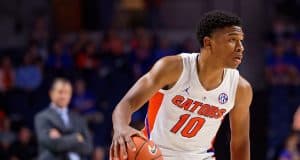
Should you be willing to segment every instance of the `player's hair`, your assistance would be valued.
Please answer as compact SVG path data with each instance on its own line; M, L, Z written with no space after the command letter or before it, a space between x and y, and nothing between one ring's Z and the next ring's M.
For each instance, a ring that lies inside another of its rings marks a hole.
M217 29L221 29L225 27L234 26L241 26L241 18L231 13L222 11L212 11L205 14L204 15L200 20L200 21L197 27L197 38L200 44L201 49L204 45L203 42L203 38L206 36L211 36L212 33Z
M60 78L55 78L51 86L50 90L52 91L58 83L68 84L71 85L71 81L69 81L69 80L65 78L59 77Z

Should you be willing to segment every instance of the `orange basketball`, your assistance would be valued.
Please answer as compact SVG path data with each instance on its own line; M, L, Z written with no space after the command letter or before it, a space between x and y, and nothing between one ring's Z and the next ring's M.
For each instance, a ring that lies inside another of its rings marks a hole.
M163 160L163 158L161 152L157 146L155 145L153 141L144 139L144 138L137 136L133 136L132 139L136 146L136 151L134 151L128 146L127 145L128 160ZM119 159L123 160L123 158L121 158ZM122 155L120 156L122 157Z

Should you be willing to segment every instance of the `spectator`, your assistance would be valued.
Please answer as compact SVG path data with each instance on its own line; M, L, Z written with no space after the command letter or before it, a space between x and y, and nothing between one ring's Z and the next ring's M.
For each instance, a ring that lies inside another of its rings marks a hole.
M19 132L18 139L12 146L11 151L12 157L16 158L18 160L24 160L33 159L36 157L37 153L37 148L32 136L30 129L25 127L22 127Z
M65 48L64 43L60 40L58 40L54 42L53 46L53 50L52 54L49 55L47 62L47 67L60 70L69 69L73 66L73 60L71 54L68 49L69 48Z
M280 43L276 43L274 46L273 51L267 55L266 64L266 77L269 84L277 86L280 85L289 85L291 82L291 74L292 58L286 51L284 46Z
M154 60L152 52L152 42L150 37L146 36L141 38L137 49L135 50L133 50L132 59L133 70L135 79L139 78L142 75L148 71L152 66L154 62Z
M72 101L72 109L73 109L82 115L94 119L100 118L102 116L97 116L97 114L96 99L94 95L89 91L86 89L86 85L84 81L85 80L79 79L77 81L76 79L75 86L74 95Z
M146 11L147 9L147 26L153 29L157 29L163 27L162 24L160 12L160 9L162 4L162 0L144 0Z
M105 152L104 148L100 147L96 147L94 150L93 155L93 159L91 160L105 160Z
M31 41L33 41L36 48L39 54L43 60L44 61L47 59L48 55L48 50L49 32L47 18L44 16L38 16L34 21L31 34Z
M50 93L51 103L48 108L37 114L35 118L35 125L38 142L40 150L39 160L49 159L54 160L68 159L69 160L82 160L91 155L92 150L92 146L91 137L88 130L87 126L84 120L79 116L73 113L68 111L68 108L72 93L72 88L70 83L68 80L59 78L55 80L51 88Z
M37 63L37 59L36 61L34 55L27 53L24 57L23 63L16 71L16 87L17 87L26 91L31 91L36 89L41 84L42 80L42 69Z
M85 46L83 52L81 52L77 55L76 60L77 67L82 70L87 69L95 69L99 64L99 62L95 43L91 41L90 41L85 44Z
M157 60L165 56L171 55L176 53L175 52L175 51L172 50L170 44L169 40L165 38L160 38L159 42L159 46L158 47L154 52L155 60Z
M7 56L3 58L0 65L0 92L4 92L9 90L13 88L14 87L15 77L15 71L11 61L10 57Z
M273 47L271 51L267 56L265 69L266 73L266 78L269 85L269 94L270 92L269 98L268 123L269 127L268 144L268 149L267 154L269 159L275 155L277 149L287 136L288 136L290 127L290 120L291 110L289 105L288 96L289 98L288 88L292 83L292 58L287 49L282 43L278 42L279 43L274 43Z
M298 145L299 147L299 139L298 134L294 133L291 133L286 140L284 148L281 152L279 156L279 159L277 160L300 160L300 153Z
M78 34L78 38L73 45L72 49L72 53L78 53L83 51L84 49L85 43L86 45L89 40L89 38L87 32L83 31L82 31Z
M178 52L193 53L197 50L196 46L194 42L196 42L191 38L186 38L179 46L178 50L179 50Z
M5 118L3 122L3 126L4 127L0 128L0 142L3 143L8 143L9 145L13 143L16 139L16 135L14 133L11 129L11 123L10 119L6 118Z
M11 123L10 119L6 118L5 118L3 122L2 127L0 129L0 159L10 159L11 155L11 146L15 141L16 137L14 133L11 129Z

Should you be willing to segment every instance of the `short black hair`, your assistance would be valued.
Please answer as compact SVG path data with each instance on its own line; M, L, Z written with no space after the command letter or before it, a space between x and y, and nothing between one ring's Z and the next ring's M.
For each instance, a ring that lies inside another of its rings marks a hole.
M225 27L234 26L241 26L241 18L231 13L222 11L219 11L215 10L217 11L212 11L205 14L204 15L201 19L197 27L197 38L200 44L201 49L204 45L203 42L203 38L206 36L211 36L212 33L217 29L221 29Z

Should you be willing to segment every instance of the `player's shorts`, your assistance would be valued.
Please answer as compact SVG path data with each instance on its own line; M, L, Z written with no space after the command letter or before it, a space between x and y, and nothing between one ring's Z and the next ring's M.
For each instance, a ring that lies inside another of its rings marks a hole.
M185 152L181 151L181 152L172 151L160 148L160 149L162 152L162 153L164 160L215 160L214 154L213 152L201 153L193 153Z

